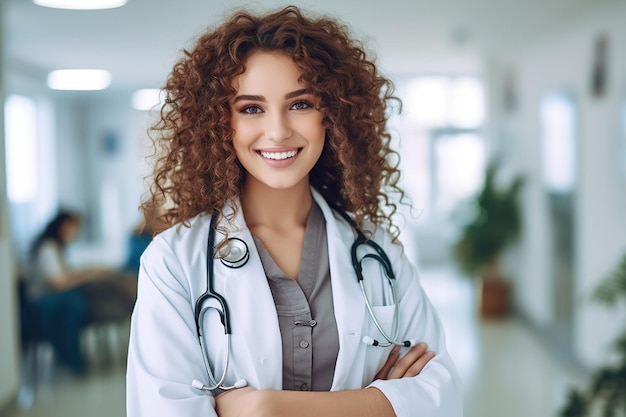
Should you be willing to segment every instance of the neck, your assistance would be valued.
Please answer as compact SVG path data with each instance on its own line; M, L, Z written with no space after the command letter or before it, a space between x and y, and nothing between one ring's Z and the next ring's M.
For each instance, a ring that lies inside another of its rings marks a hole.
M243 212L248 227L252 228L261 225L279 228L296 226L306 226L307 221L313 202L308 179L289 189L275 189L268 187L252 178L247 178L240 199Z

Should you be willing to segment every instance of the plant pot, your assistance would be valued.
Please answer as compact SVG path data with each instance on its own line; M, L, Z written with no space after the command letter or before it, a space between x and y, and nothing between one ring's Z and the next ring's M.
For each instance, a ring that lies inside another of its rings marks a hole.
M507 280L503 278L491 278L487 279L483 278L481 280L479 305L480 317L487 319L498 319L507 317L510 313L511 295L511 283Z

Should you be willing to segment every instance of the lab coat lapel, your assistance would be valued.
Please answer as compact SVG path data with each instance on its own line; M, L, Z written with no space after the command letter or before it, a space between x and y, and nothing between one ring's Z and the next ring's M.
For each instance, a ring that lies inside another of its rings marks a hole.
M246 378L249 386L259 389L282 389L282 345L276 310L263 267L252 236L245 223L241 210L239 209L234 222L238 230L229 231L229 237L238 237L247 244L250 255L248 262L240 268L235 269L224 266L218 259L215 263L216 281L220 280L224 295L229 305L232 330L231 363L238 379Z
M358 376L363 374L364 361L358 359L358 354L361 341L361 336L365 314L365 307L350 259L350 251L355 235L351 227L332 210L321 195L312 189L315 200L323 212L326 222L330 270L335 315L338 331L340 348L336 363L334 376L331 390L336 390L360 388L361 382Z

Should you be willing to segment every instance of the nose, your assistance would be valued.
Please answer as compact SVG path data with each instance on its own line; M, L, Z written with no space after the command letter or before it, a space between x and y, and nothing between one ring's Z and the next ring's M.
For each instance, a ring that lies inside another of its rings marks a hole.
M290 137L292 133L292 131L288 117L281 112L275 112L269 114L266 120L266 135L268 139L274 142L280 142Z

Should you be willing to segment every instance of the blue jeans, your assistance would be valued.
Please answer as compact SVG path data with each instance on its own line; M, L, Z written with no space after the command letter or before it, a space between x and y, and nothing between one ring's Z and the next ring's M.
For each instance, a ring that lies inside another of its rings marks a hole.
M85 296L79 289L70 289L70 290L45 294L35 301L35 308L37 312L42 337L51 343L56 353L60 363L76 373L81 373L85 371L85 363L81 349L80 338L80 333L86 322L88 311L88 304Z

